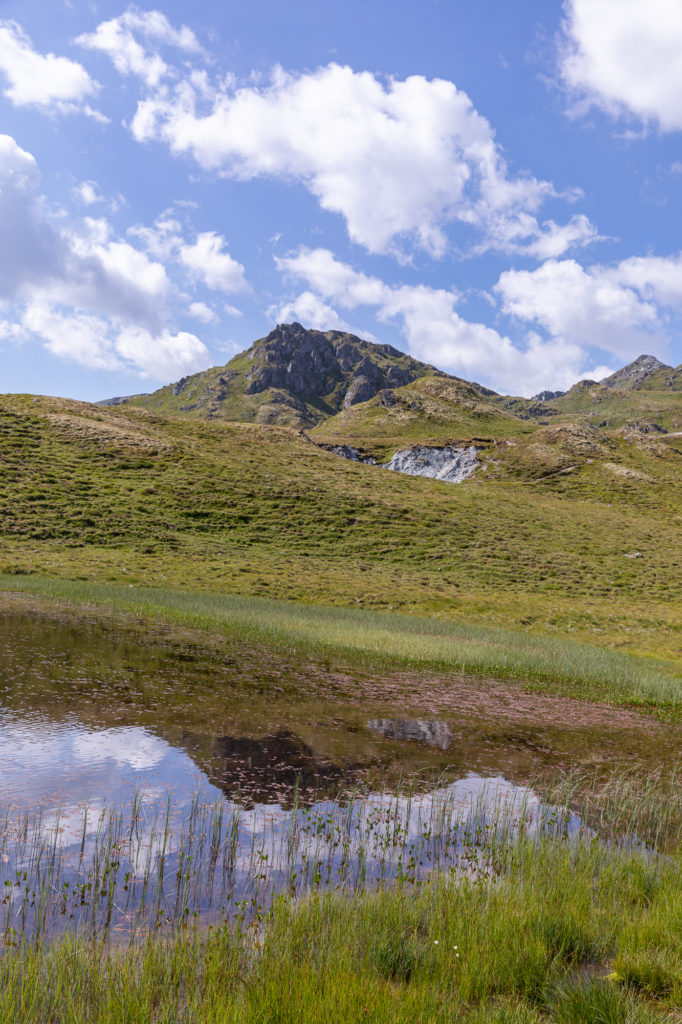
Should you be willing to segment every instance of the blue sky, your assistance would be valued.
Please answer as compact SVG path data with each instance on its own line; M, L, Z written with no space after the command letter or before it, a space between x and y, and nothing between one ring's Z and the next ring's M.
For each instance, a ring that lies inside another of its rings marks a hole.
M679 227L682 222L682 6L671 0L575 0L510 4L506 0L344 3L276 2L126 5L111 2L0 0L0 390L56 394L87 400L148 390L229 358L284 319L323 329L339 327L398 347L451 372L512 394L565 387L584 376L599 377L646 351L676 366L681 360L682 262Z

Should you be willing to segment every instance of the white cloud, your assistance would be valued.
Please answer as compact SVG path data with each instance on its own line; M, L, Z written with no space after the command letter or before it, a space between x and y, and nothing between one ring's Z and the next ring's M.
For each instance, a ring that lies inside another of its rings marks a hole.
M682 5L676 0L567 0L561 61L561 76L576 101L576 110L581 111L594 104L614 116L632 116L645 123L652 122L664 131L682 130Z
M153 333L145 328L94 315L83 310L62 308L44 301L36 301L28 305L15 328L15 338L32 336L41 340L47 349L55 355L94 370L131 370L144 377L150 377L163 382L210 367L213 361L208 349L195 335L181 331L175 334L166 329Z
M201 281L210 289L233 293L247 290L248 286L244 274L244 267L225 251L226 240L216 232L205 232L198 235L196 243L192 245L181 245L179 252L179 259L195 278Z
M203 302L197 301L191 303L188 310L191 316L200 321L206 324L213 324L217 322L219 318L213 309Z
M118 17L101 23L94 32L81 35L76 41L82 46L105 53L110 57L119 73L124 75L133 74L139 77L150 87L157 85L168 72L168 67L158 52L158 44L167 45L189 52L198 52L200 47L194 33L185 26L175 30L164 14L158 11L143 11L132 7ZM137 36L142 36L147 43L156 44L156 48L146 48L138 41Z
M529 395L548 386L567 387L580 377L586 358L580 346L563 339L544 340L536 334L530 335L525 349L517 348L510 339L482 323L472 323L460 317L455 308L459 297L454 292L423 286L393 286L357 271L339 261L327 250L302 249L295 255L275 260L279 269L296 279L303 279L315 295L349 310L364 306L375 307L378 322L398 320L410 351L415 357L470 379L483 380L504 391ZM289 308L298 309L295 301Z
M111 315L142 322L153 329L160 325L162 312L160 302L167 286L164 268L127 243L109 239L109 226L105 220L88 218L79 226L65 228L48 218L39 191L40 175L33 156L21 149L10 136L0 135L0 235L3 243L0 247L0 301L42 298L63 303L69 302L98 314Z
M268 311L269 315L280 323L294 321L304 324L307 328L325 331L333 329L352 332L351 326L340 316L336 310L311 291L305 291L298 296L279 307Z
M96 182L92 181L84 181L75 190L76 194L80 199L83 204L87 206L97 204L103 200Z
M672 257L632 257L612 267L597 265L585 269L574 260L549 261L534 271L509 270L501 274L495 289L500 298L505 312L522 320L539 324L552 334L579 345L597 346L620 357L630 358L644 351L653 351L664 356L668 343L668 310L682 310L682 256Z
M34 158L8 136L0 135L0 298L0 304L15 306L14 322L5 317L2 335L17 340L27 336L40 337L50 352L94 369L128 368L164 381L211 365L211 356L201 341L188 332L171 333L164 325L164 303L170 283L164 266L126 241L116 238L107 219L86 217L81 223L65 226L49 219L39 193L40 175Z
M154 223L153 227L137 225L127 230L130 236L138 238L145 249L154 256L158 258L168 258L182 243L182 224L167 210Z
M109 325L103 318L82 312L66 314L51 307L42 301L29 305L22 318L21 325L24 330L39 337L53 354L71 360L89 368L112 370L121 368L121 360L117 358L107 334Z
M130 362L144 374L165 381L176 379L180 376L208 368L214 362L205 345L193 334L181 331L174 335L166 329L155 335L142 327L128 325L121 330L116 339L115 346L117 353Z
M584 217L563 229L553 223L540 227L535 215L546 199L558 196L553 184L527 176L512 176L489 122L475 110L468 96L449 81L418 76L384 82L372 74L333 64L308 74L291 75L276 67L268 84L236 88L229 78L214 90L204 76L187 78L172 89L162 88L140 102L130 128L138 141L163 140L175 154L190 154L203 168L242 180L271 176L305 185L324 209L344 216L351 238L373 252L395 252L408 239L434 256L442 256L449 245L444 229L450 222L459 221L466 244L474 234L479 249L500 248L509 251L526 251L548 235L553 250L594 240L594 231Z
M527 245L526 250L528 254L542 260L559 257L571 249L584 246L601 239L596 229L585 215L577 215L564 225L558 225L552 220L545 222L542 226L544 230L535 241Z
M9 83L4 95L17 107L33 106L53 113L84 112L100 119L104 117L90 108L85 101L96 94L100 87L80 64L61 56L50 54L43 55L34 50L31 40L15 21L0 21L0 68Z

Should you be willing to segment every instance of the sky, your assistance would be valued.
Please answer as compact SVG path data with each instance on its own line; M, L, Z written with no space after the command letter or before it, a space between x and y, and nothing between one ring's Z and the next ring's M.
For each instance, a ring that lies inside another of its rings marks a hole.
M127 6L113 0L0 0L0 391L51 394L89 401L150 390L229 359L281 322L298 321L308 328L345 330L392 345L440 368L505 393L529 396L543 389L564 389L583 377L598 379L646 352L674 366L682 362L682 6L678 0L527 0L521 5L502 0L344 0L260 0Z

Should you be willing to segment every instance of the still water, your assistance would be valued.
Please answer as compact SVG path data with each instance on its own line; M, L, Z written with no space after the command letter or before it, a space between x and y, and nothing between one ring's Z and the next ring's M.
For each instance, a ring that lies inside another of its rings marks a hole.
M569 814L559 819L541 805L528 780L578 764L604 768L625 758L656 761L664 744L675 747L675 732L621 715L572 718L569 706L555 702L544 706L481 695L455 699L444 681L380 680L363 673L342 675L296 661L271 663L260 654L228 645L209 651L170 633L152 643L141 633L91 621L68 621L6 603L0 615L0 932L10 944L22 934L50 933L68 926L124 935L155 927L262 914L277 891L301 892L323 884L352 890L398 878L417 885L435 866L453 871L489 871L496 841L514 828L578 831L581 822Z

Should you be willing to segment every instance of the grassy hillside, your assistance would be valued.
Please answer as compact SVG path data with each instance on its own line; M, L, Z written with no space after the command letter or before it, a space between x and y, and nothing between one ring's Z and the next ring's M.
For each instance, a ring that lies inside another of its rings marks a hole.
M682 398L679 387L668 386L656 375L656 379L652 379L635 388L619 389L592 382L579 382L563 396L544 403L550 413L573 417L579 415L586 418L593 424L603 424L607 429L622 428L630 424L648 426L655 422L669 432L682 431ZM677 371L667 371L669 377Z
M496 405L492 397L476 385L452 378L426 376L394 391L389 398L381 394L370 400L341 411L312 430L309 436L321 443L360 445L380 456L392 454L396 449L412 442L441 444L453 441L462 442L478 439L490 440L518 435L533 430L532 425Z
M618 434L561 424L481 443L481 468L464 484L452 485L348 462L317 447L301 433L280 427L163 417L131 406L105 408L56 399L9 396L0 398L0 571L76 579L222 592L426 614L461 621L497 624L567 635L681 662L679 584L682 573L680 485L681 455L675 439L662 435L643 446Z

